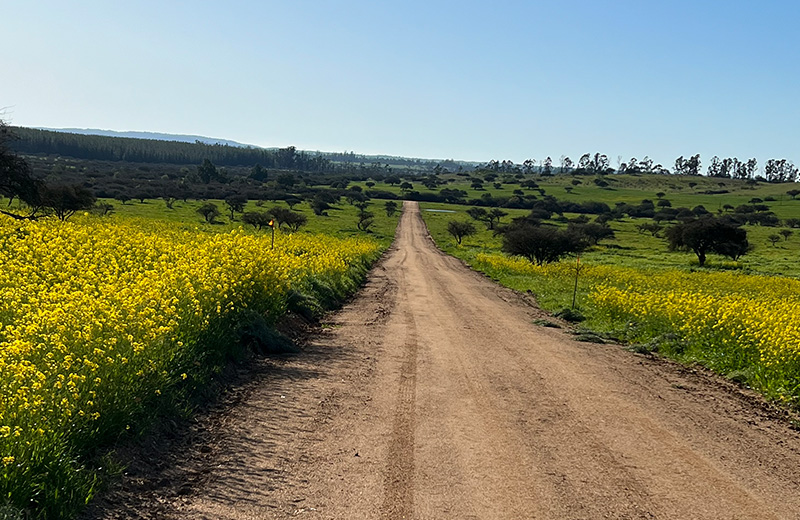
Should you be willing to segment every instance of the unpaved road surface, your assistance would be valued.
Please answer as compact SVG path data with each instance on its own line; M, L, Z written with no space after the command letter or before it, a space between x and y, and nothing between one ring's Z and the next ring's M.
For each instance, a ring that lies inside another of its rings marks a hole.
M536 326L531 321L544 315L518 295L497 286L436 249L428 237L416 203L406 203L396 242L359 295L310 339L302 356L272 362L243 390L237 406L218 411L203 434L163 460L161 474L136 488L136 474L126 478L127 493L111 494L93 518L265 519L295 517L334 519L640 519L800 519L800 437L785 421L755 398L707 374L628 352L617 346L575 342L565 331Z

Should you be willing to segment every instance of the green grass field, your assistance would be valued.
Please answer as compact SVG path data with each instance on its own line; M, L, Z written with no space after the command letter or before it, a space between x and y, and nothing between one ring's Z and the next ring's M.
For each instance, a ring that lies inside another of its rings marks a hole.
M130 218L152 219L182 223L189 226L218 230L228 230L242 227L247 230L256 232L253 227L245 224L241 221L241 213L236 213L232 221L223 200L198 201L193 199L186 202L179 200L173 203L173 209L167 208L165 202L159 199L151 200L146 199L144 203L137 201L129 201L123 204L115 200L101 201L113 204L114 210L107 218L125 219ZM310 233L320 233L341 238L366 235L379 241L383 247L387 246L393 238L399 215L399 211L391 217L387 216L383 206L385 201L374 199L367 210L374 215L374 223L368 233L357 229L358 209L346 202L333 205L326 216L316 216L307 202L295 205L293 211L303 214L308 218L307 224L301 227L300 231ZM217 223L209 225L196 210L208 201L217 205L222 215L216 219ZM254 201L249 201L244 211L265 211L275 207L289 208L283 201L267 202L259 205ZM282 233L288 233L288 230L276 231L276 236ZM259 233L269 233L268 229Z

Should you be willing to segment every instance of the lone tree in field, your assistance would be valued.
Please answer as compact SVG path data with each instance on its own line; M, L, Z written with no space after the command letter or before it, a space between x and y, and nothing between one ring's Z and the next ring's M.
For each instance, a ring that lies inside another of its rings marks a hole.
M300 213L290 211L290 214L286 215L286 219L284 223L291 231L295 232L302 226L306 224L308 220L306 216Z
M502 250L508 254L525 257L532 263L539 265L556 261L567 255L581 252L586 246L585 240L573 233L549 226L535 225L520 220L518 224L513 224L506 229L503 235Z
M464 237L472 235L476 233L475 226L471 222L463 221L448 221L448 231L456 240L457 244L461 244Z
M216 218L221 214L216 204L208 202L204 204L196 210L198 214L202 215L207 223L211 224L215 223Z
M290 210L293 210L294 206L303 202L302 199L295 197L287 197L284 201L289 207Z
M737 260L751 249L747 237L747 232L736 224L708 215L701 218L680 223L667 229L666 234L670 250L681 250L694 252L701 267L705 264L707 254L712 252L729 257L733 260Z
M97 199L91 191L79 185L57 185L53 186L45 186L42 191L42 205L53 212L59 220L65 221L78 211L92 209Z
M784 229L780 231L779 230L779 234L783 236L785 241L788 241L788 239L793 233L793 231L788 229Z
M235 213L242 213L247 203L247 198L242 195L232 195L226 198L224 202L227 208L230 213L230 220L233 221L235 217Z
M392 217L396 212L398 208L397 202L393 201L388 201L384 203L384 208L388 217Z

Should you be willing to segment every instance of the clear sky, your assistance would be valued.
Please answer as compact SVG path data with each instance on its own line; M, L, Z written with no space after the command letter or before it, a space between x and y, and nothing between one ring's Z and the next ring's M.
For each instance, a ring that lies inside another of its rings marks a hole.
M269 147L294 145L302 149L486 161L554 158L565 154L576 160L583 152L602 152L612 159L649 156L670 169L676 157L701 153L704 170L711 156L800 160L800 1L690 0L402 1L244 0L208 1L2 0L0 39L0 107L6 107L4 119L21 126L101 128L205 135Z

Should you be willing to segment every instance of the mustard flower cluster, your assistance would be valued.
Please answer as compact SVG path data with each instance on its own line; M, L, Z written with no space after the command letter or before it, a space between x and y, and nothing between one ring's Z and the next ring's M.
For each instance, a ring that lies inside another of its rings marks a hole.
M4 496L27 493L23 486L42 481L41 472L60 464L80 465L73 460L71 446L88 446L100 435L125 426L132 413L170 387L192 377L192 369L204 363L204 342L218 325L244 311L255 312L273 321L286 311L288 293L321 283L334 288L353 287L353 272L363 273L380 252L376 242L365 239L338 240L329 236L281 235L271 250L269 237L236 230L226 233L213 233L178 225L148 221L124 223L88 218L74 222L47 221L22 223L0 216L0 400L0 491ZM47 490L30 490L33 501Z

